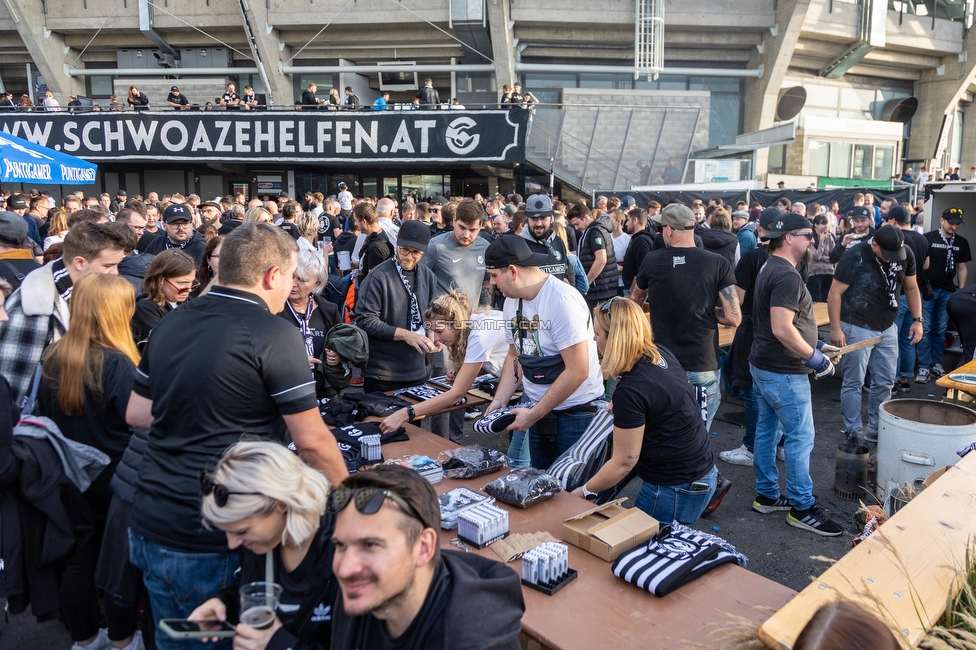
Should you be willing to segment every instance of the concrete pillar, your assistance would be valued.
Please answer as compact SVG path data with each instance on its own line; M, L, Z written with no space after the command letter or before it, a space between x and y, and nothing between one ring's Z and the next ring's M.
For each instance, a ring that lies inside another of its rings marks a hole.
M964 97L971 84L976 83L976 54L960 62L960 55L954 54L942 58L940 67L923 71L921 80L915 82L915 94L919 101L919 107L913 119L908 158L925 160L929 165L937 145L943 116L954 113L960 100ZM967 167L976 164L974 144L976 140L976 119L971 118L966 120L971 128L964 128L963 159L959 162ZM967 30L964 54L976 46L976 30Z
M250 42L251 51L261 75L265 88L266 99L269 106L292 106L295 100L295 93L290 76L281 72L280 66L291 58L290 48L284 47L278 30L270 23L268 5L264 2L247 2L239 0L245 28L251 37Z
M66 105L69 95L84 95L86 90L84 78L67 76L65 66L73 63L79 53L66 46L62 36L47 29L43 7L43 3L32 0L3 0L22 40L49 89L53 92L62 107Z
M774 126L778 95L787 71L811 0L780 0L776 12L775 36L772 30L765 30L761 50L754 52L748 67L753 68L763 65L763 76L759 78L747 78L745 85L745 104L744 129L746 133ZM759 179L766 176L768 164L768 148L756 150L754 176Z
M515 65L515 47L513 30L510 26L511 21L510 0L487 0L489 30L492 44L492 55L494 60L497 89L500 97L501 89L504 84L512 85L516 80Z

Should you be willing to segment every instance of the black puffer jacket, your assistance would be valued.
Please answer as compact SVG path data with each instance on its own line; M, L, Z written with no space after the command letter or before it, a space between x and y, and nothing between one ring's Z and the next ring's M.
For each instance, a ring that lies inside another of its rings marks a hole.
M702 240L705 250L719 254L726 258L733 267L735 266L735 255L738 239L736 235L729 230L714 228L702 228L698 233Z
M148 442L149 429L131 427L133 434L110 482L110 488L115 496L130 504L134 501L137 477Z
M595 260L595 254L598 248L593 248L593 242L597 234L601 240L603 248L606 252L607 257L606 264L598 277L590 284L590 288L587 294L587 299L603 300L616 295L618 283L618 272L612 238L612 233L614 225L611 219L606 215L602 215L589 225L580 238L578 246L578 255L584 269L588 273Z

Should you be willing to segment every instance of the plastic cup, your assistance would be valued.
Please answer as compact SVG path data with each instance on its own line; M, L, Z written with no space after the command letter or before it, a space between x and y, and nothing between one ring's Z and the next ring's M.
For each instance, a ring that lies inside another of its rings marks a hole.
M351 255L349 251L338 251L337 254L338 266L340 270L346 271L351 270L351 262L350 257Z
M263 629L269 627L275 619L278 604L282 590L280 586L274 583L254 582L240 586L239 592L241 604L240 611L240 622L255 629Z

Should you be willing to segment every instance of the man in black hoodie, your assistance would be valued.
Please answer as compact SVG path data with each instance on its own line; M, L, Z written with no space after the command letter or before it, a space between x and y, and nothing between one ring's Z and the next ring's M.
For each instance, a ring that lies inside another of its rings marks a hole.
M623 223L624 230L632 237L624 257L623 267L621 273L625 288L629 291L631 287L642 262L647 253L654 249L654 243L655 237L653 232L647 229L648 221L648 212L640 208L633 208L628 214Z
M164 212L163 217L165 236L156 238L150 242L145 251L150 254L156 255L165 250L174 249L181 249L192 257L198 266L204 255L207 243L205 238L199 233L194 230L189 209L184 204L171 204Z
M737 237L731 230L731 221L727 211L719 206L712 210L706 210L706 219L707 227L696 228L696 233L701 237L705 250L721 255L734 267L736 260L736 251L738 243Z
M333 569L341 590L333 615L332 650L386 650L497 650L518 648L524 604L518 575L504 564L472 554L439 549L440 512L437 497L431 485L415 471L396 465L381 465L372 470L351 475L331 494L328 508L338 511L333 539L335 550Z

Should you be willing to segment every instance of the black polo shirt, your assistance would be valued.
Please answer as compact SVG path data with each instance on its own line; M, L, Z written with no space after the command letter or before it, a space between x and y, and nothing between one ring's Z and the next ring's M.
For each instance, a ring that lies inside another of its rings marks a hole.
M225 449L246 435L284 441L287 429L281 415L296 414L316 407L315 387L301 335L293 325L270 313L265 303L253 294L216 285L208 294L177 309L154 328L136 374L134 393L153 401L153 422L139 475L130 526L140 535L163 545L188 551L226 552L226 538L222 532L203 528L200 515L200 473L213 468Z

